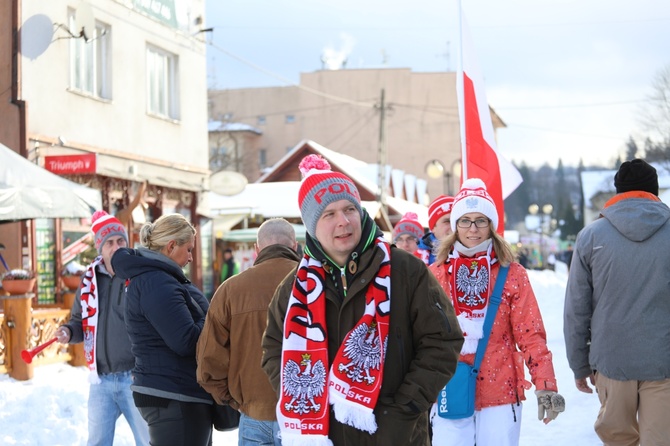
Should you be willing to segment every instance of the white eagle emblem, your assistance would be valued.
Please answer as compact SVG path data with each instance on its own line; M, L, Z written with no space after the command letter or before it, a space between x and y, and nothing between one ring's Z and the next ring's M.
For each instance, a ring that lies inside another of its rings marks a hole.
M367 324L361 324L354 329L349 337L345 342L345 347L343 352L343 356L352 360L347 364L339 364L338 369L339 372L346 372L347 377L354 382L360 382L364 381L370 385L375 382L375 377L370 376L369 370L374 369L379 370L382 362L382 346L376 328L376 324L374 321L369 328ZM387 338L384 343L384 352L386 349Z
M470 273L470 268L464 265L460 266L457 272L456 283L457 290L464 295L458 297L458 301L470 307L474 307L485 303L485 298L480 295L487 289L489 280L489 274L488 269L484 266L479 266L475 263L472 268L472 273Z
M300 365L292 360L288 360L283 369L283 387L284 393L292 398L290 402L286 403L284 407L286 411L292 411L300 415L308 413L311 410L317 413L320 409L322 404L318 404L313 400L322 395L325 389L326 377L326 370L323 363L320 359L312 366L311 354L302 354L302 358ZM301 365L305 367L301 372L300 368Z

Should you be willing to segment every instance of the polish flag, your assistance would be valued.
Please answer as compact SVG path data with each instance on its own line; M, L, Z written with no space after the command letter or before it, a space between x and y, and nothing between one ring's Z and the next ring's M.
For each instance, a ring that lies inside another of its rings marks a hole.
M497 150L489 106L486 96L483 78L476 58L471 36L464 16L461 11L461 57L459 69L457 75L457 87L460 123L461 148L462 160L462 181L471 178L479 178L483 180L497 208L499 218L498 232L503 235L504 229L504 207L503 200L513 192L522 181L522 177L514 165L503 157Z

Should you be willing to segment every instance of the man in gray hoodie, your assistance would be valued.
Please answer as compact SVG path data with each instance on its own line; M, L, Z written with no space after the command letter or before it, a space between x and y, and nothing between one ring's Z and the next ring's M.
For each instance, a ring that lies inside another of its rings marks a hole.
M613 179L617 194L605 204L599 219L585 227L577 236L567 284L564 314L564 333L569 364L574 373L577 388L584 393L593 393L587 379L595 386L601 405L594 429L606 446L665 445L670 437L668 417L670 410L670 208L658 199L658 177L655 169L643 160L635 159L623 163Z
M88 446L109 446L113 444L117 419L123 414L132 430L137 446L149 445L149 429L134 403L131 388L131 371L135 364L130 341L124 320L125 299L124 292L124 280L115 274L111 261L112 256L119 248L128 246L128 236L125 226L115 217L104 211L96 211L92 217L92 231L94 235L94 243L99 255L88 267L77 290L69 321L56 330L55 335L60 343L84 343L86 360L91 373L88 404Z

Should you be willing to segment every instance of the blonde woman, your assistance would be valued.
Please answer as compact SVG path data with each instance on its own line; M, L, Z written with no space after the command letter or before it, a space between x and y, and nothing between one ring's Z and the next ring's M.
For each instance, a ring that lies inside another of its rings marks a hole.
M182 268L192 261L192 252L195 246L196 229L180 214L167 214L144 226L140 233L141 249L122 248L117 251L112 259L116 273L126 280L126 298L125 319L135 358L132 389L135 403L143 417L148 423L152 446L207 445L211 443L212 423L212 397L196 383L196 345L204 323L208 303L204 296L184 275Z
M564 410L564 399L558 394L551 353L547 348L545 331L539 308L525 269L517 262L509 244L496 231L499 222L497 210L481 179L469 179L464 182L451 211L451 226L453 232L440 241L436 262L429 267L452 300L457 317L465 338L459 360L472 365L479 341L483 336L483 326L491 295L501 265L509 266L509 270L488 342L476 381L474 405L475 411L472 416L459 419L446 419L437 414L432 417L433 445L449 446L515 446L519 443L522 402L530 385L524 378L524 362L528 367L538 400L538 418L547 424Z

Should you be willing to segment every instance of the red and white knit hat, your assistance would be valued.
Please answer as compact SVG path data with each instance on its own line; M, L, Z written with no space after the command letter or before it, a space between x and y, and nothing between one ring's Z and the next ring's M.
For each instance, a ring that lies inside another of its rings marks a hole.
M484 215L492 221L493 229L496 230L498 225L498 214L493 200L487 191L485 183L480 178L471 178L463 182L459 192L454 199L453 207L451 211L451 225L452 231L456 232L456 226L457 220L467 213L480 213Z
M115 217L102 210L95 212L92 217L92 227L91 229L94 234L94 239L95 247L99 254L101 254L101 248L109 237L119 235L123 237L128 244L128 236L125 226Z
M331 171L331 167L327 160L318 155L311 154L305 157L299 165L303 178L299 191L299 203L302 219L309 234L315 238L317 222L326 207L332 203L344 199L348 200L355 205L362 217L363 213L360 203L360 194L352 180L344 174Z
M430 203L428 211L429 217L429 228L432 232L435 227L439 218L445 214L449 214L451 213L454 200L454 197L443 195L441 195L436 198Z
M422 238L424 234L424 230L421 224L418 220L418 214L411 212L407 212L402 218L396 225L393 230L392 237L394 242L402 235L407 234L414 237L418 240Z

